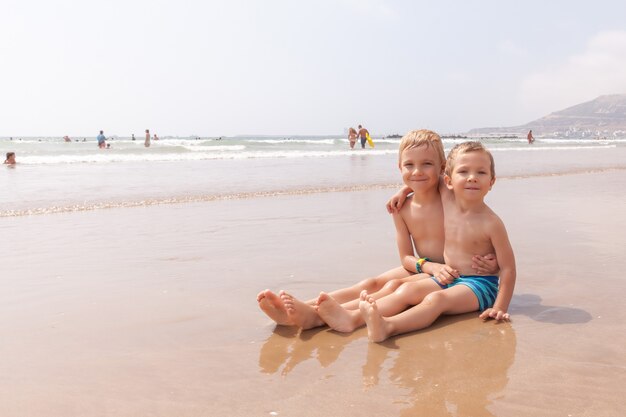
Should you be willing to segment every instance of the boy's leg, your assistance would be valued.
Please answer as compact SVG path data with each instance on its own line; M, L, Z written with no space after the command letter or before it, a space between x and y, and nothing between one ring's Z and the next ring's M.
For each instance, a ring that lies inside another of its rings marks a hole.
M415 282L410 282L402 284L398 290L393 293L383 297L378 302L379 310L381 315L388 316L399 313L408 307L419 303L430 293L442 289L439 285L431 279L426 279ZM343 307L347 304L341 305L326 294L322 293L318 299L318 313L323 320L334 330L342 332L351 332L365 324L365 322L360 310L349 310ZM376 300L371 295L370 300ZM366 293L365 289L362 293ZM377 294L381 294L380 290Z
M460 314L473 311L477 311L479 307L478 300L470 288L462 284L457 286L429 294L421 303L401 313L391 317L385 318L380 314L376 301L368 298L366 294L361 297L360 309L368 328L369 339L374 342L381 342L392 336L425 328L429 326L442 314Z
M278 324L283 325L294 325L306 328L310 328L320 326L325 324L319 320L317 311L315 309L318 303L318 298L303 302L289 294L285 297L281 294L277 295L268 290L264 290L257 295L257 300L261 309L273 320ZM381 289L384 285L390 281L411 277L413 274L402 267L397 267L381 274L376 277L363 280L353 286L334 291L328 294L332 297L339 303L355 300L357 308L358 306L358 298L361 291L375 292ZM289 299L289 310L284 304L284 299Z
M414 274L404 278L398 279L394 279L389 281L379 290L373 293L368 291L368 295L377 300L392 294L397 290L405 283L414 282L430 278L430 274ZM358 298L342 304L342 307L348 310L358 310L359 306L360 299ZM414 303L413 305L418 303Z
M395 292L387 296L380 298L377 302L378 310L383 317L390 317L402 312L409 307L419 305L429 294L442 290L438 283L430 279L402 284ZM368 295L368 299L376 299Z
M369 293L373 293L379 291L388 281L406 278L411 276L414 274L401 267L397 267L381 274L376 277L363 280L352 286L330 292L328 295L335 299L338 303L342 304L359 298L361 291L365 290ZM316 305L317 299L307 301L308 304Z

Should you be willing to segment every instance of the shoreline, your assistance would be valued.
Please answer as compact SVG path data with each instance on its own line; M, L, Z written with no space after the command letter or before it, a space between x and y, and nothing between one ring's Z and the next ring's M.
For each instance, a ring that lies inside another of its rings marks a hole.
M88 204L73 204L65 206L49 206L12 210L0 210L0 218L31 216L89 211L113 209L146 207L158 205L175 205L206 202L291 196L305 195L325 193L350 192L355 192L388 189L399 189L402 183L384 183L380 184L372 183L370 184L318 187L291 189L283 189L225 194L213 194L165 197L159 198L145 198L138 200L106 201L101 202L95 201ZM523 175L506 175L497 177L498 181L525 179L545 177L557 177L573 175L595 174L626 171L626 167L620 166L593 169L581 168L576 169L572 168L568 171L548 173L539 173Z
M343 191L372 186L394 187L399 181L396 145L389 155L375 155L368 152L352 152L346 156L323 157L302 155L296 158L220 159L173 162L142 161L138 162L31 165L22 165L19 152L15 169L6 169L0 177L0 185L5 191L0 197L0 215L82 210L92 208L203 201L227 198L254 198L259 195L288 194L339 189ZM499 179L578 172L594 172L610 169L626 168L626 147L565 149L557 147L544 148L518 146L493 149L498 168L496 174ZM261 144L262 149L272 149L273 144ZM291 149L298 155L299 150Z

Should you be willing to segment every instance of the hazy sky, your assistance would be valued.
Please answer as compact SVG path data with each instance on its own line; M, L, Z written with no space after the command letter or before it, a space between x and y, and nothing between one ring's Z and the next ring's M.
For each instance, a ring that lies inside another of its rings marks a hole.
M461 132L477 127L518 125L603 94L626 93L626 1L495 0L422 1L349 0L254 0L151 0L61 1L0 0L0 136L68 135L95 136L99 129L125 137L148 128L161 135L303 134L341 134L345 127L363 124L374 134L405 133L408 129L427 127L444 133Z

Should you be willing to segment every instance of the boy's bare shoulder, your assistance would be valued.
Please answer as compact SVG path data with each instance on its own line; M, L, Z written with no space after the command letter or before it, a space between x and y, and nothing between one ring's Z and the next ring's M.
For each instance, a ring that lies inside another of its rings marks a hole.
M401 212L410 210L410 206L413 204L414 200L414 196L413 194L409 194L411 195L407 196L405 202L402 206L399 211Z
M414 196L409 196L405 203L399 211L398 215L402 217L403 221L408 224L428 219L432 220L443 215L443 212L440 200L435 204L428 203L426 204L422 204L416 200Z
M399 219L406 223L406 219L411 217L411 208L413 196L411 195L406 198L406 199L404 203L400 209L392 214L392 218Z
M421 214L427 210L427 206L422 205L417 202L414 195L409 195L398 213L406 220L410 220L416 217L421 217Z
M500 217L488 206L485 206L484 218L486 225L489 229L494 231L500 229L505 229L504 223Z

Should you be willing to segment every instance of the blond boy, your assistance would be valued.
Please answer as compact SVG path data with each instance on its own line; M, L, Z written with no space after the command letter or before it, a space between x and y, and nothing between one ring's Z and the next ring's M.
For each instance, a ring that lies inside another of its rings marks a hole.
M445 223L445 241L444 256L447 268L460 272L460 277L452 281L437 279L406 284L393 294L377 301L365 291L361 293L359 306L363 319L367 323L369 339L374 342L380 342L392 336L428 327L442 314L458 314L481 310L481 319L509 320L508 307L512 296L516 278L515 259L504 224L500 219L484 202L484 198L495 182L495 169L492 155L478 142L465 142L454 147L448 157L444 177L445 185L452 193L442 195ZM500 267L499 277L495 276L474 275L471 258L476 253L495 253ZM389 316L389 311L396 309L400 314ZM429 291L435 283L441 290ZM406 306L415 304L412 308L402 311Z

